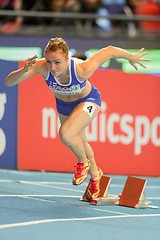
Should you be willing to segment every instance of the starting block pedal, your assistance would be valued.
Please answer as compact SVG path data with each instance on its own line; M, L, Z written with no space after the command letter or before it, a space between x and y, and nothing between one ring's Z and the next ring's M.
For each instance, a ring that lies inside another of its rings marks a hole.
M120 196L118 205L123 206L137 208L143 208L147 207L149 203L144 196L144 191L147 181L148 180L133 177L129 176L127 179L121 195Z
M102 176L100 183L100 192L98 198L107 198L108 196L108 190L111 180L111 178L106 176ZM89 186L89 183L86 189L84 194L81 199L83 201L90 202L90 200L87 195L88 190Z
M148 202L144 195L145 185L146 187L147 180L130 176L129 175L127 179L121 194L116 197L109 197L108 190L111 180L111 178L106 176L102 176L100 184L100 189L101 189L100 193L98 197L90 201L87 196L87 192L89 185L88 185L84 194L80 200L89 202L94 205L116 205L128 207L137 208L147 208L150 202Z

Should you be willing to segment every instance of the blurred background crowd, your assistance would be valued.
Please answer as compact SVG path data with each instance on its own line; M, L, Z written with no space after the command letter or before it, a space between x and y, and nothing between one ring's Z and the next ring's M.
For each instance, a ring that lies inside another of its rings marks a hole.
M111 32L115 29L126 30L130 36L135 36L139 30L149 33L153 33L158 34L160 31L160 21L132 21L134 20L126 21L123 19L109 18L106 16L117 16L119 15L128 17L135 16L155 16L160 17L160 0L34 0L0 0L0 11L9 10L22 10L30 12L34 11L38 12L55 13L62 13L87 14L88 16L95 13L98 18L73 18L75 19L69 18L65 19L59 16L52 17L48 18L39 17L37 13L37 17L29 16L5 16L0 13L0 33L16 33L20 31L20 29L26 26L41 26L46 27L50 26L61 27L65 27L69 26L80 31L88 31L92 29L100 30L106 32Z

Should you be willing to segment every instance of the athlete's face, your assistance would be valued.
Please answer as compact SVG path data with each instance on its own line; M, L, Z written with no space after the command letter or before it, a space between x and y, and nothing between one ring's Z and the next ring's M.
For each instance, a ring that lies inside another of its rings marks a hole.
M65 72L68 66L68 57L60 50L58 50L54 52L49 51L51 52L46 52L45 55L46 64L48 69L53 75L57 77Z

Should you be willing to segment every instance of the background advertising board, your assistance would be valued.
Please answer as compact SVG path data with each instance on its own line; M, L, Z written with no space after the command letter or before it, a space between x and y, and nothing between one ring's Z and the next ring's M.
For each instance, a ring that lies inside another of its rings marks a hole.
M101 111L91 124L87 129L87 137L94 150L97 163L103 170L107 174L125 174L152 176L160 176L160 110L159 106L160 98L160 80L158 76L143 74L129 74L125 73L120 70L105 70L99 69L89 80L98 87L101 93L103 102ZM57 113L55 107L55 102L53 94L48 88L44 80L40 76L36 76L26 81L19 85L19 105L18 109L19 115L18 148L18 168L24 170L43 170L50 171L73 172L74 166L77 162L75 156L60 141L58 134L59 123Z
M17 169L17 135L18 121L17 114L18 116L17 110L18 86L8 87L4 85L4 80L9 73L14 70L18 68L18 59L24 60L28 57L37 54L40 58L42 54L40 48L36 47L0 47L0 58L4 60L0 60L1 71L0 72L0 168L13 169Z
M0 168L15 169L16 169L17 163L17 100L18 90L17 86L11 88L9 87L4 86L4 80L8 73L14 69L18 69L18 64L17 62L0 60L1 71L0 72Z

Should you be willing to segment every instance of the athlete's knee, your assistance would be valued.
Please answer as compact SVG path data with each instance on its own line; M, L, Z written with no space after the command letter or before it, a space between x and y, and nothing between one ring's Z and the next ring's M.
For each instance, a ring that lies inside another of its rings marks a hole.
M72 135L69 129L66 127L62 125L59 130L59 136L61 140L65 145L69 145L71 141L72 137Z

